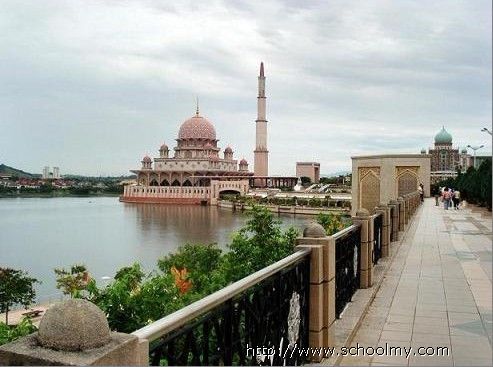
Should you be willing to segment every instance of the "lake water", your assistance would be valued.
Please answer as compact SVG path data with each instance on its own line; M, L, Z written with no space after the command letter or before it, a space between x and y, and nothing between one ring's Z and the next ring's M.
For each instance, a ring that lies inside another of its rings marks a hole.
M187 243L205 243L216 242L223 248L230 242L231 234L243 226L247 219L246 215L215 207L195 206L171 206L165 205L120 203L116 197L65 197L61 198L16 198L0 199L0 265L28 271L30 275L42 281L37 287L39 302L45 302L59 297L60 291L56 289L53 269L57 267L68 267L73 264L82 263L86 265L92 276L96 278L99 284L104 284L103 277L112 277L119 268L138 262L142 264L146 270L154 270L157 259L177 249L179 245ZM284 226L293 225L301 229L314 218L306 216L281 216Z

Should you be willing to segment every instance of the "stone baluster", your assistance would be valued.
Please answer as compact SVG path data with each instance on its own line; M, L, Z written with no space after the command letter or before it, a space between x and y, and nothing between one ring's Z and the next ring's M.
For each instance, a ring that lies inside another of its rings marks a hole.
M382 228L381 251L381 257L388 257L390 254L390 224L392 218L390 218L390 207L384 204L380 204L376 209L376 213L382 213Z
M399 231L404 231L405 227L405 202L402 196L397 199L399 206Z
M392 221L392 238L394 238L396 242L397 241L399 237L399 202L396 200L392 200L389 202L389 206L394 208L393 215L391 219Z
M361 247L360 276L360 288L368 288L372 286L373 282L373 221L367 209L361 209L356 212L356 216L352 217L353 223L361 225Z
M326 235L325 229L319 223L311 223L304 229L303 236L297 239L297 249L303 249L308 248L311 250L310 267L310 290L309 313L309 346L313 348L335 346L335 340L335 243L333 238ZM313 362L320 362L323 356L321 355L311 356Z

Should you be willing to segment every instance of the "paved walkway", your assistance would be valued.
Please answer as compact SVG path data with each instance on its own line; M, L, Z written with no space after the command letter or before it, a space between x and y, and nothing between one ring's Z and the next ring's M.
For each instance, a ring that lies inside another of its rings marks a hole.
M422 346L429 347L444 346L449 348L451 354L447 357L411 356L408 360L404 357L375 356L371 357L343 357L341 365L493 365L492 358L492 226L491 217L469 209L444 211L443 207L436 207L433 199L427 199L416 215L379 289L352 342L352 347L358 343L364 347L391 346L413 347L413 351Z

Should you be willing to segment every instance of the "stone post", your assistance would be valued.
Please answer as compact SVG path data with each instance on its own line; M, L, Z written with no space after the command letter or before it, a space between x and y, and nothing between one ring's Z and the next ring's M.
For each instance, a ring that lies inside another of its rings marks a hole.
M333 347L335 344L335 243L333 238L327 236L324 228L319 223L311 223L304 230L303 237L297 239L297 249L309 248L311 250L310 267L310 289L309 312L309 346L313 348L326 347ZM312 362L321 362L323 355L312 356Z
M360 288L368 288L372 286L373 281L373 221L367 209L360 209L356 212L356 216L352 217L353 223L361 225L361 247L360 276Z
M40 321L39 331L0 347L0 365L135 365L142 363L139 351L140 347L138 337L123 333L111 332L105 315L97 306L85 300L79 299L71 299L51 306Z
M390 222L393 218L390 218L390 207L384 204L380 204L376 209L376 213L382 213L382 230L381 253L381 257L388 257L390 254L390 234L391 236L390 229Z
M404 204L404 208L405 212L404 219L404 224L407 225L409 221L410 214L409 205L409 196L410 195L406 194L404 196L403 194Z
M404 231L405 229L405 202L403 198L401 197L400 196L397 200L399 204L399 231Z
M399 202L396 200L392 200L389 202L389 206L394 208L394 210L392 218L391 217L392 223L392 237L397 241L399 237Z

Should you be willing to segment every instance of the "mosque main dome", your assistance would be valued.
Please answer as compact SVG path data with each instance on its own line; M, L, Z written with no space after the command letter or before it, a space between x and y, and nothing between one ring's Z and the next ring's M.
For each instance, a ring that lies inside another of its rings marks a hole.
M451 144L452 142L452 135L446 131L444 127L442 127L442 128L435 136L435 144Z
M197 114L183 122L179 130L178 139L195 139L216 140L216 132L214 126L209 120Z

